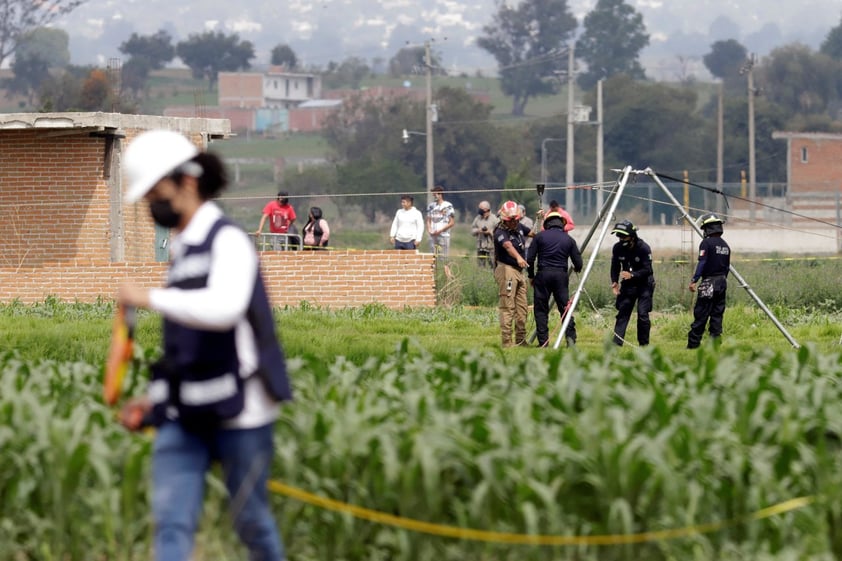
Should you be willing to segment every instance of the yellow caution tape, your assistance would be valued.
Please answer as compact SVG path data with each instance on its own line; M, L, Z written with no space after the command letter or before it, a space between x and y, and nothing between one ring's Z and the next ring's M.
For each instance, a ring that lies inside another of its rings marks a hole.
M357 518L407 530L433 535L473 541L525 545L571 546L576 545L621 545L670 540L694 535L710 533L741 523L763 519L803 508L814 502L815 498L811 496L795 498L765 508L748 515L731 520L694 525L681 528L644 532L632 534L577 536L536 535L488 531L437 524L393 515L346 503L310 493L301 489L287 485L275 480L270 480L267 485L271 491L327 510L349 514Z

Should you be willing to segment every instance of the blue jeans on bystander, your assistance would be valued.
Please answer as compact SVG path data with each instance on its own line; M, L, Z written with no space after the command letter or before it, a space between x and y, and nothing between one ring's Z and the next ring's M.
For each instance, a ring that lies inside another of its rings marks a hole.
M273 440L273 424L251 429L219 429L202 433L189 432L177 422L169 422L159 427L155 440L152 465L153 487L152 508L156 526L154 540L156 561L189 561L193 549L194 537L202 510L206 474L213 460L220 462L229 496L231 514L236 532L248 549L250 561L280 561L284 559L284 550L274 518L269 508L267 484L269 469L274 453Z

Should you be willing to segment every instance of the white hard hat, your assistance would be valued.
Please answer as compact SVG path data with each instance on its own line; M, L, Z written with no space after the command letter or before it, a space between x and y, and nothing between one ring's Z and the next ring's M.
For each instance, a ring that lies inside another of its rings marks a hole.
M198 148L180 133L164 130L152 130L141 133L131 142L126 150L123 160L123 168L128 179L129 185L125 198L128 203L133 203L141 199L156 183L169 174L182 164L190 160L199 153Z

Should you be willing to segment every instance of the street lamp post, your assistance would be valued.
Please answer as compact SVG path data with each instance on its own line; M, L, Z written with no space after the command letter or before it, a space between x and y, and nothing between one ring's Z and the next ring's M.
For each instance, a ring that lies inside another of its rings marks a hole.
M431 198L432 186L429 179L432 175L431 168L432 170L432 161L430 145L430 137L429 133L404 129L402 131L402 141L405 145L409 142L410 136L416 135L419 136L423 136L427 138L427 174L428 178L427 183L427 192L428 200L430 196Z
M547 182L547 165L546 167L547 151L546 146L547 142L558 141L565 141L565 139L559 138L544 138L541 143L541 183L546 184Z
M754 86L753 71L756 61L755 56L753 52L740 70L740 74L747 74L748 112L749 173L749 197L751 201L749 213L751 222L755 219L755 211L756 185L755 142L755 117L754 98L757 93Z
M407 144L411 135L426 136L428 135L423 132L404 129L402 131L402 140L404 144Z

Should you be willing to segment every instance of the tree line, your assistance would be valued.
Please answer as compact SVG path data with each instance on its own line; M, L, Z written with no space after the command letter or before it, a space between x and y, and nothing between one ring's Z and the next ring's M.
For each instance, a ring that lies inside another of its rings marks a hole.
M477 102L462 88L435 87L434 99L440 117L434 128L436 180L458 189L480 192L450 197L465 216L485 190L499 194L500 189L523 189L538 177L542 140L564 138L568 116L562 112L550 119L532 120L528 114L529 103L539 97L563 92L574 77L578 95L589 105L596 106L596 83L604 85L605 167L649 166L672 175L691 169L695 181L713 181L715 170L717 87L686 76L675 84L648 80L638 57L650 40L641 15L624 0L599 0L583 19L581 29L566 0L526 0L513 7L501 2L476 43L497 59L500 90L512 100L511 114L521 118L502 125L491 118L491 107ZM14 51L3 45L0 25L0 55L14 52L13 77L5 87L24 96L41 110L134 110L145 94L150 71L163 68L178 56L198 79L204 79L213 90L218 72L248 69L255 56L253 44L235 34L207 31L177 42L164 30L148 35L133 34L118 47L127 60L119 70L120 89L113 86L114 75L97 68L70 65L67 33L30 21L16 36ZM408 191L425 185L426 143L418 136L405 143L400 141L402 129L425 130L426 104L406 98L375 100L358 97L350 100L328 122L324 134L333 152L330 165L285 178L291 192L351 193L369 191ZM827 35L817 52L802 44L782 45L754 65L757 178L759 182L786 182L784 144L771 138L773 130L842 131L839 118L842 102L842 20ZM702 62L723 87L725 119L725 182L738 182L748 160L748 93L745 74L751 53L735 39L714 42ZM280 43L271 50L271 63L296 71L320 73L325 88L355 88L376 73L408 77L431 70L434 75L447 76L438 52L427 60L423 46L406 46L386 60L351 57L319 67L302 67L297 53L287 43ZM576 126L574 182L595 181L595 127ZM563 144L550 149L545 168L552 179L566 176ZM393 201L361 203L367 215L391 211ZM568 68L570 49L574 55L574 67Z
M574 45L570 45L576 19L562 16L565 0L532 0L511 8L503 4L479 44L497 54L501 88L512 100L512 113L524 115L529 99L561 91L568 82L567 72L574 72L577 89L587 105L597 106L595 85L602 80L604 93L605 171L629 165L638 168L650 166L661 174L681 177L686 169L694 182L713 183L716 179L719 85L687 78L675 83L648 81L636 55L648 40L639 14L621 0L600 0L584 21L585 28ZM702 62L721 85L724 119L724 183L739 183L748 169L749 95L753 95L756 137L757 182L770 188L786 182L786 143L771 138L774 131L842 132L842 21L828 33L817 52L802 44L781 45L753 67L755 89L749 94L746 75L752 56L736 39L714 42ZM434 93L439 119L434 126L435 180L462 192L447 196L467 219L479 200L488 198L494 203L510 196L534 206L534 198L525 194L540 175L543 140L558 140L544 162L550 183L560 184L566 175L565 143L567 114L538 120L526 118L505 125L491 120L489 108L473 100L465 90L441 87ZM405 143L398 142L402 129L425 130L426 103L406 99L368 100L361 98L347 104L329 120L325 135L336 156L333 165L286 178L291 192L350 193L380 191L420 190L424 184L426 155L423 139L413 136ZM596 182L596 127L576 126L574 183ZM378 211L387 215L395 201L350 197L347 202L357 202L372 219ZM593 194L577 189L576 208L593 211ZM693 191L691 206L708 208L703 193ZM567 49L573 46L580 67L567 68ZM621 203L626 206L644 205L632 199ZM664 206L658 210L672 216L674 209Z

